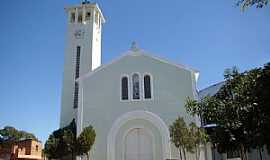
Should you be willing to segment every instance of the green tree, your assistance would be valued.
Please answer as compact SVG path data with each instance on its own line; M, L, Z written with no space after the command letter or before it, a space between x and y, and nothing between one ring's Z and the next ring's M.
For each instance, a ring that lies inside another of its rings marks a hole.
M73 131L72 133L72 130L66 129L65 131L64 129L63 137L63 141L66 147L67 153L70 153L71 155L71 159L74 159L75 157L76 151L75 153L76 145L76 135Z
M180 156L181 160L185 160L187 159L186 154L187 152L196 154L195 155L197 160L199 159L200 153L200 147L201 145L206 143L207 141L207 135L203 129L199 127L193 122L191 122L188 126L182 117L178 117L169 128L171 140L178 149L179 153L179 158Z
M190 137L189 139L190 143L188 144L191 144L189 151L192 151L190 152L195 153L196 159L197 160L199 160L201 149L201 145L207 144L206 143L208 139L208 137L204 129L199 127L193 122L192 121L189 125L189 133L188 133Z
M36 136L33 134L25 131L19 130L16 129L16 128L9 126L5 126L4 128L0 130L0 135L6 138L3 138L0 142L0 147L7 148L11 147L11 146L14 142L19 140L22 139L33 139L37 140Z
M80 156L85 155L89 158L89 152L91 148L94 143L96 134L95 135L95 131L92 126L89 126L85 128L79 136L80 137L76 138L76 124L74 119L69 125L63 128L54 131L49 137L45 144L44 152L46 156L50 159L75 159L76 155Z
M253 138L251 142L253 148L258 149L258 150L260 154L260 159L263 159L262 154L263 150L264 152L264 147L266 146L269 153L270 153L270 138L269 134L270 130L270 98L269 100L270 94L270 63L266 64L264 67L260 69L260 74L257 76L256 83L257 81L255 90L253 90L254 95L256 95L257 101L256 118L257 122L256 129L254 129L254 134Z
M68 126L59 129L54 131L49 137L45 144L44 152L48 158L55 159L63 158L67 158L68 156L72 156L68 159L73 159L75 158L75 154L76 134L76 124L74 119Z
M262 68L257 68L241 73L238 72L236 68L225 70L225 83L215 95L211 97L206 97L199 101L188 99L186 105L187 111L193 115L196 114L200 116L205 122L217 124L217 127L210 136L210 140L217 146L219 152L225 152L232 149L236 149L240 150L240 154L242 159L246 160L247 158L246 152L252 148L263 149L265 145L269 146L268 142L269 138L269 127L270 122L269 117L270 117L269 106L269 83L270 79L269 72L269 63Z
M25 139L31 138L32 139L37 139L35 135L31 133L25 131L19 130L18 130L15 128L11 126L5 126L4 128L0 130L0 135L2 135L4 137L8 137L8 139L12 139L18 141L16 140Z
M58 153L59 147L59 139L54 137L54 136L55 135L51 134L45 144L44 152L47 157L47 158L52 159L56 159L61 158L61 153Z
M76 147L77 151L77 155L80 156L86 155L88 160L89 158L89 153L95 141L96 134L94 129L91 125L83 129L82 133L81 133L77 139Z
M186 124L183 118L182 117L178 117L169 128L170 132L170 134L171 140L178 149L179 153L179 158L180 156L181 160L184 160L185 156L185 148L187 145L187 136L188 132Z
M237 3L237 5L241 7L242 11L243 10L247 8L252 6L256 6L257 8L261 8L269 4L270 2L270 0L238 0Z

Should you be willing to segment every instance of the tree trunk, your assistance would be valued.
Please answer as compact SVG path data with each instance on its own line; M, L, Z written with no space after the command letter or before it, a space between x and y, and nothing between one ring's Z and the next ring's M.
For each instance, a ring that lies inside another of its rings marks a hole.
M200 156L200 152L201 150L200 145L197 146L196 144L195 148L196 160L199 160Z
M258 148L260 157L260 160L263 160L262 155L262 149L260 148Z
M241 160L244 160L243 154L243 150L241 145L240 150L240 156Z
M244 152L245 160L248 160L248 157L246 148L244 148Z
M74 151L72 149L71 154L71 156L72 160L74 160Z
M216 160L216 152L215 154L216 150L214 147L213 156L214 157L213 160Z
M247 156L245 147L242 145L240 145L240 152L241 160L247 160Z
M185 148L183 148L184 160L186 160L186 152Z
M181 147L179 147L178 151L179 149L179 156L181 157L178 157L182 160L182 158Z
M89 160L89 153L87 151L86 157L87 155L87 160Z

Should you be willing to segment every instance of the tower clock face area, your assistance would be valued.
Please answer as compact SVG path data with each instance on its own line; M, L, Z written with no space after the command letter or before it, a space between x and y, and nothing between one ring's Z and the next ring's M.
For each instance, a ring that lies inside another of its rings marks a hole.
M74 32L74 37L77 39L83 39L84 37L84 30L83 29L79 29Z

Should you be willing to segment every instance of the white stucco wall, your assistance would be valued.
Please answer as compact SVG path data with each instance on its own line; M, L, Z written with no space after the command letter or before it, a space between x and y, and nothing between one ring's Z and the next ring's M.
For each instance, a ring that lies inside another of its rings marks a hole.
M71 122L73 118L76 118L76 112L77 110L73 108L74 96L75 81L76 59L77 46L80 46L80 75L84 75L88 72L93 70L101 65L101 37L102 23L104 23L104 19L100 10L96 4L87 4L83 5L68 7L65 8L68 16L67 21L67 27L65 41L64 69L63 78L62 91L61 106L61 110L60 127L63 127L67 125ZM90 12L91 16L89 21L84 21L81 23L77 22L79 12L83 12L83 17L86 12ZM70 23L70 17L71 13L75 13L76 17L75 22ZM97 13L100 20L101 25L98 25L95 21L96 15Z
M106 160L107 136L115 120L122 115L128 112L138 110L143 110L151 112L160 117L168 127L178 116L184 117L187 122L194 121L194 118L190 117L186 112L184 106L186 98L189 97L194 98L195 78L194 73L190 70L178 67L158 60L145 55L135 54L130 54L125 56L116 62L100 69L94 73L89 73L90 76L86 76L80 79L80 110L82 115L78 114L82 119L82 127L86 127L90 124L94 126L97 134L95 146L92 152L93 159L100 160ZM143 73L150 73L153 78L153 100L146 100L132 101L134 100L124 101L120 101L120 82L122 74L131 76L135 72L141 74L141 81ZM172 148L172 159L178 155L175 149ZM142 125L146 125L151 129L151 125L142 121ZM158 132L154 132L156 138L160 136ZM162 159L158 154L156 160ZM137 122L130 122L131 125ZM152 126L154 131L154 126Z

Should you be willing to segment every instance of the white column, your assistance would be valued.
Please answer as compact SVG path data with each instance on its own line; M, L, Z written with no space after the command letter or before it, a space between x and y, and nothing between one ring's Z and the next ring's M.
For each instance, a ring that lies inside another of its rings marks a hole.
M79 96L78 102L77 117L77 123L76 121L77 129L77 137L79 136L83 129L83 92L82 81L80 81L76 83L79 83L79 90L78 95L79 93L78 98ZM76 160L83 160L84 158L80 156L76 156Z
M79 96L78 105L77 120L77 137L79 136L83 129L83 92L82 83L80 82L76 82L79 83L79 90L78 95L79 93L78 98Z
M85 23L86 9L84 5L83 7L82 20L83 24L85 24Z
M78 22L78 8L76 8L75 11L75 24L79 23Z

